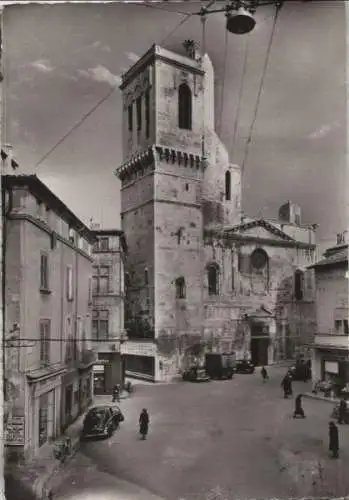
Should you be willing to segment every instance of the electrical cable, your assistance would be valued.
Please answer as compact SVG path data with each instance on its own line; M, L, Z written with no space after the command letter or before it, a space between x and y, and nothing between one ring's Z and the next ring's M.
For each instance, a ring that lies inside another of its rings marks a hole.
M261 96L263 89L265 77L269 62L271 50L272 45L273 41L280 8L277 8L274 17L273 25L269 41L264 65L261 78L259 89L256 102L255 110L248 137L246 141L243 159L241 169L241 174L243 178L246 163L249 151L249 147L251 142L253 132L257 117Z
M150 8L166 12L170 13L174 13L186 16L190 14L187 12L175 10L168 10L162 7L157 6L152 4L144 3L138 4L143 7Z
M41 158L36 164L35 167L37 167L50 155L54 152L56 148L70 136L72 132L76 130L95 110L111 96L118 87L114 87L103 97L85 114L83 116L70 130L62 136L57 143L46 153Z
M195 14L190 13L185 15L186 17L180 21L180 23L164 38L160 43L160 45L163 45L178 29Z

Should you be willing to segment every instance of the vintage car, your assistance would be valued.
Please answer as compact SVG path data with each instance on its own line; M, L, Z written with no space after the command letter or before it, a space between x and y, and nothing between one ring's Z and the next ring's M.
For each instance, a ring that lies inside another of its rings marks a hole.
M118 428L119 424L124 421L124 417L120 409L117 405L99 405L91 408L86 415L84 419L82 432L80 437L84 439L96 437L109 437L113 434L114 430Z
M197 382L206 382L210 381L210 378L207 373L205 369L206 368L196 367L191 367L183 372L182 377L184 381Z
M253 374L255 370L255 367L253 363L249 360L237 360L235 366L235 371L236 373L245 374Z
M311 366L309 362L306 362L302 361L300 362L296 362L296 364L292 366L291 366L289 371L291 375L293 380L306 382L306 381L311 379L312 375L311 370Z

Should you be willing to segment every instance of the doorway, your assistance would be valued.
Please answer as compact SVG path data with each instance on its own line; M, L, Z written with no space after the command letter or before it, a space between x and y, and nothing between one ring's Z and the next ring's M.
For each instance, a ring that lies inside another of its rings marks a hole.
M251 360L255 366L267 366L268 364L269 331L269 327L263 323L253 322L251 325L251 341L250 345L251 355Z

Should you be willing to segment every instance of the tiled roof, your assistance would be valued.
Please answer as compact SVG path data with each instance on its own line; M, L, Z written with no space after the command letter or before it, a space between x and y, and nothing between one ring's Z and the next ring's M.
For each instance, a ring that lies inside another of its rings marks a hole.
M337 252L330 255L311 266L309 267L314 268L325 266L328 266L341 263L348 263L348 248L343 248Z

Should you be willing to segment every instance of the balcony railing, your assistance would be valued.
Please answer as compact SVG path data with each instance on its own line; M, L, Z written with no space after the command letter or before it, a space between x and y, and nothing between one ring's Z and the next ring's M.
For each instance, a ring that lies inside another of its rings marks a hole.
M329 346L341 348L345 349L345 348L349 349L349 337L348 335L328 334L316 334L314 338L314 344L317 346Z

